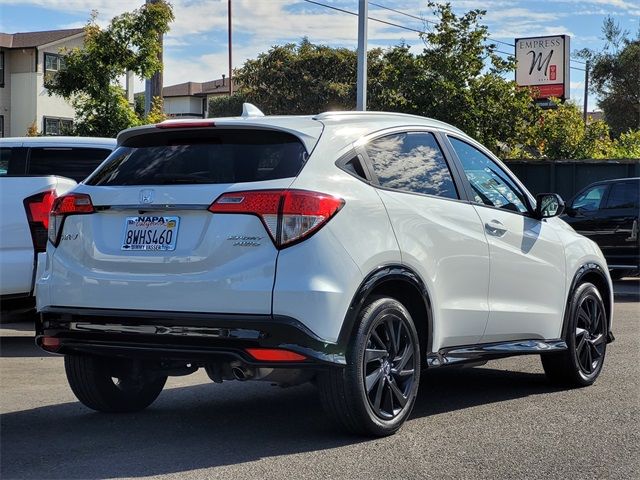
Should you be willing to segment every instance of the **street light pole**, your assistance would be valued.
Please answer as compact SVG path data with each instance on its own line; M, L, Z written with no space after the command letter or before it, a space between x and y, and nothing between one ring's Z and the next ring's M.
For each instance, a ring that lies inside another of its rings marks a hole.
M357 103L356 110L361 111L366 111L367 97L367 40L368 0L359 0L358 29L358 48L357 71Z
M590 63L587 58L585 66L585 76L584 97L583 114L583 118L586 129L587 121L588 100L589 78L589 69Z

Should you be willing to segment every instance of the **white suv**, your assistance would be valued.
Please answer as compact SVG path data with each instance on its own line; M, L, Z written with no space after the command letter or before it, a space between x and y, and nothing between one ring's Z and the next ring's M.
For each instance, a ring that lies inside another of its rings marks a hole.
M597 246L556 217L563 211L562 201L556 194L540 194L535 200L505 166L482 146L451 125L417 116L381 113L331 112L314 116L266 117L248 107L243 117L199 120L174 120L120 132L117 149L89 179L55 202L50 219L47 258L37 284L38 344L48 351L64 354L68 381L80 402L102 412L135 411L149 406L161 392L168 375L184 375L204 367L212 380L264 380L285 386L315 380L327 410L351 431L374 435L393 434L408 417L415 401L421 369L471 363L518 354L540 354L549 379L576 386L590 385L600 373L611 334L612 287L605 260Z

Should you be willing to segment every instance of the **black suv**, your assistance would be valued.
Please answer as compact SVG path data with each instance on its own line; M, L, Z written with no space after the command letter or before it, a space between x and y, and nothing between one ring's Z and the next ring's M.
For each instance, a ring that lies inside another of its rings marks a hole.
M603 181L592 184L582 190L567 204L565 214L561 217L579 233L586 236L596 242L601 249L607 261L613 279L617 279L631 275L637 275L640 271L640 249L639 232L640 210L640 178L629 178Z

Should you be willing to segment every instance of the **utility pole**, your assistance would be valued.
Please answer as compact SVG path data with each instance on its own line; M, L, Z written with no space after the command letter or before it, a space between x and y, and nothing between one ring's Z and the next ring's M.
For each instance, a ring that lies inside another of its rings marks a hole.
M228 49L229 71L229 96L233 95L233 83L232 60L232 4L231 0L228 0Z
M160 47L158 54L158 59L161 66L160 70L151 77L151 79L145 79L145 115L148 115L151 109L152 99L155 97L162 97L163 81L163 36L160 32L158 40ZM163 0L146 0L146 4L156 3Z
M583 118L586 129L587 123L588 100L589 77L589 71L590 63L587 58L585 66L585 76L584 97L583 114Z
M361 111L366 111L367 97L367 42L368 4L368 0L359 0L358 29L358 47L357 70L357 103L356 110Z

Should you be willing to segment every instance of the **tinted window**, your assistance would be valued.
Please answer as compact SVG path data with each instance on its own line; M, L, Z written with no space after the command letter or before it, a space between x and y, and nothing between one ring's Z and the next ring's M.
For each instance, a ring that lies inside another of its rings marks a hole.
M31 148L28 164L28 169L27 173L30 175L56 175L71 178L78 182L84 180L112 151L100 148L72 148Z
M25 175L26 149L21 147L0 147L0 176Z
M461 162L467 178L471 186L476 202L508 210L524 213L528 211L524 195L501 167L496 164L493 160L476 148L456 138L449 137L452 144Z
M135 143L117 148L108 162L86 182L91 185L150 185L207 183L212 184L262 181L297 176L306 158L306 151L298 139L291 135L278 132L245 131L226 131L196 135L192 132L181 132L145 135L134 139Z
M13 148L0 148L0 176L4 176L8 174L10 159L12 152Z
M625 182L612 184L605 208L609 209L622 208L638 208L640 199L640 182Z
M366 175L363 168L359 158L355 157L342 164L342 168L353 175L358 177L364 180L367 180Z
M390 135L373 140L367 145L366 150L370 158L380 185L384 187L416 193L433 195L450 198L458 198L454 183L446 162L433 134L421 132L412 132Z
M599 185L586 190L577 196L572 204L572 208L584 211L595 211L599 209L605 193L607 189L607 185Z

